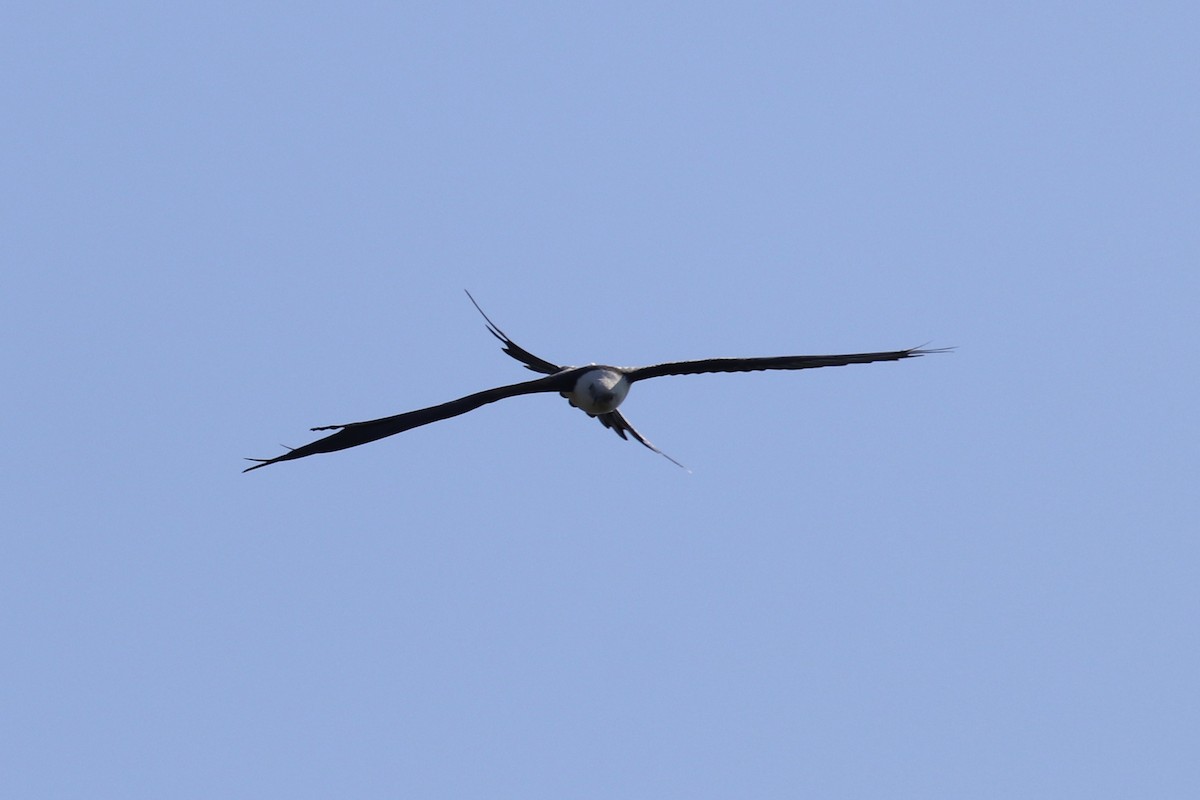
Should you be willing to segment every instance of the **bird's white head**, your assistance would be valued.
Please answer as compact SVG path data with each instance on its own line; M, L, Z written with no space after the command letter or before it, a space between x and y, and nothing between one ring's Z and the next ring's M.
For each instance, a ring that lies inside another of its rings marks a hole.
M581 373L570 396L571 403L592 416L608 413L616 409L625 398L629 390L629 382L623 373L611 368L599 366Z

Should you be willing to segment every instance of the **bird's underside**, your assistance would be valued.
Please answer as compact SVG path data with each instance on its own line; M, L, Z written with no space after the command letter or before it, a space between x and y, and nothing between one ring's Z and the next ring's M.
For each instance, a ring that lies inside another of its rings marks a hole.
M483 391L438 405L375 420L317 427L313 431L337 431L328 436L270 459L246 459L257 463L243 470L247 472L275 463L350 448L468 412L489 403L524 394L558 392L572 404L593 416L623 439L632 438L679 466L684 466L660 450L639 433L616 408L633 382L655 377L718 372L744 372L766 370L793 370L897 360L948 351L953 348L927 349L920 347L897 351L817 356L802 355L758 358L721 358L665 363L633 368L596 365L578 366L559 366L539 357L516 344L491 321L468 292L468 297L486 321L488 330L502 343L504 352L543 377Z

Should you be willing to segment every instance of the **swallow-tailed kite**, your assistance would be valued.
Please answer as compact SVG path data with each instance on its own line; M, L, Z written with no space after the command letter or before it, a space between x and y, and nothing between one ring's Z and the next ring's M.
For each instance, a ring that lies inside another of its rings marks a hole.
M621 367L593 364L582 366L559 366L532 354L515 343L496 326L467 292L469 298L486 321L488 330L502 343L504 352L544 377L482 391L438 405L375 420L317 427L313 431L337 430L333 434L270 459L246 459L257 462L245 472L283 461L350 448L475 410L483 405L519 395L556 392L624 439L629 435L648 448L681 466L637 432L617 410L634 382L662 376L723 372L744 372L766 370L793 370L898 360L949 351L954 348L929 349L920 347L897 351L832 355L800 355L747 358L715 358L691 361L669 362L639 367Z

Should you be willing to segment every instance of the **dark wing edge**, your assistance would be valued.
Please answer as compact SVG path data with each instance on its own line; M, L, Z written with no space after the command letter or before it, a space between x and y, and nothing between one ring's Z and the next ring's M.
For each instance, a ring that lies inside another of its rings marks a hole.
M565 371L550 376L487 390L434 406L374 420L335 425L315 427L313 431L336 430L337 432L273 458L267 459L249 458L245 460L258 462L242 471L247 472L272 464L316 454L332 452L357 446L391 436L414 428L460 415L501 399L527 394L568 390L573 386L576 376L573 371Z
M489 332L503 343L503 350L506 354L522 363L527 369L544 374L554 374L564 369L533 354L516 344L493 323L475 300L468 290L464 290L472 303L486 321Z
M662 456L691 474L690 469L661 450L639 433L623 416L618 410L605 414L600 415L596 418L607 428L612 429L622 440L627 440L626 433L632 435L635 440L654 452Z
M718 358L678 362L669 362L640 367L628 368L622 370L630 382L662 376L771 370L795 370L887 361L895 361L927 355L954 351L954 347L932 348L921 346L904 350L868 353L825 355L802 355L750 358Z

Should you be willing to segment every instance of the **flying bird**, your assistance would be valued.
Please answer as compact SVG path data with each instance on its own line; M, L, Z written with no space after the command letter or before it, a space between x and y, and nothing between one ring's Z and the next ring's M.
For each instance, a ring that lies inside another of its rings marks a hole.
M719 358L663 363L637 367L623 367L595 364L580 366L560 366L534 355L518 345L494 324L468 292L469 299L485 320L488 331L501 342L503 351L532 371L544 375L536 379L485 390L437 405L374 420L316 427L312 431L337 431L320 439L270 459L245 459L256 463L242 471L247 472L280 462L355 447L425 425L460 415L500 400L521 395L556 392L625 440L629 436L679 466L684 466L660 450L639 433L617 410L634 382L663 376L771 370L794 370L899 360L950 351L954 348L931 348L920 347L884 352L829 355L801 355L743 358Z

